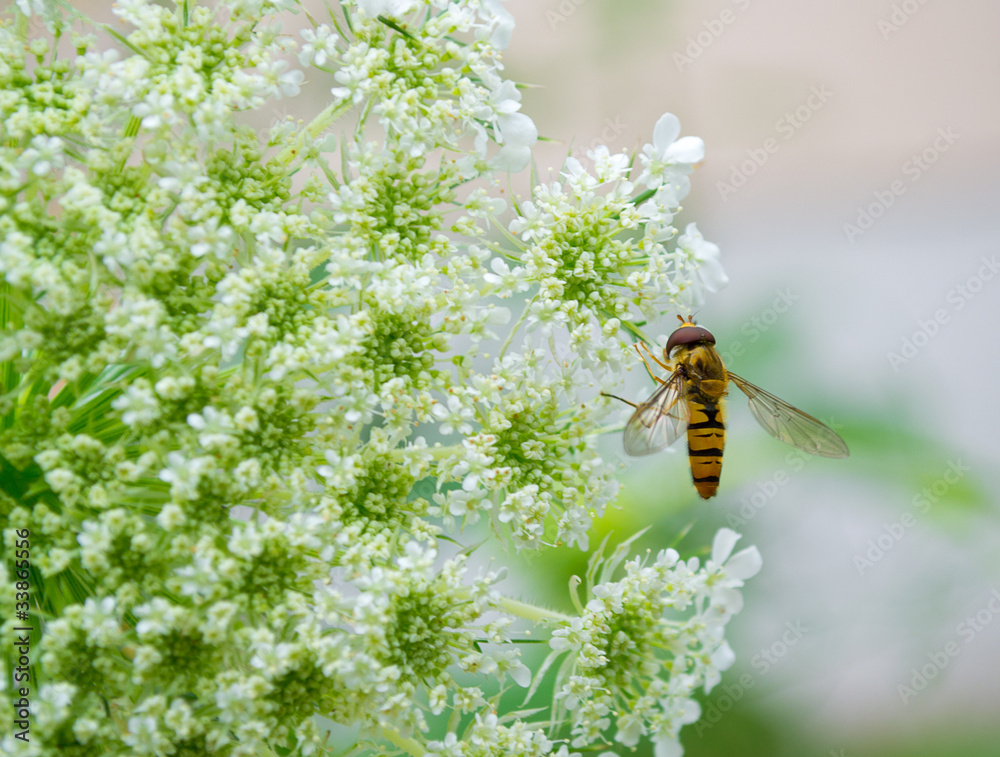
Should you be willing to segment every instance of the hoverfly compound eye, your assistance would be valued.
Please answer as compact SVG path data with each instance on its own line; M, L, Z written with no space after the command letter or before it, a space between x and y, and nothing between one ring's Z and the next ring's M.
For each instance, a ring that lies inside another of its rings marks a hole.
M670 336L664 351L665 356L668 360L672 351L677 346L701 343L715 344L716 340L713 334L705 328L691 324L682 326L674 331Z

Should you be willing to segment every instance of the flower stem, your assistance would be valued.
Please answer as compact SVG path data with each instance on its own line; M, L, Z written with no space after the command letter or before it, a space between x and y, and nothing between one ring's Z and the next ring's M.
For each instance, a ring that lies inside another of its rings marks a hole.
M529 313L529 307L531 303L530 301L525 303L524 309L516 322L512 328L500 350L498 357L502 360L507 350L510 346L516 334L526 319Z
M535 622L544 621L551 621L570 622L573 618L562 613L533 605L513 599L502 597L500 601L501 607L507 612L518 617Z
M410 455L427 456L436 461L439 461L449 456L461 453L464 448L460 443L455 445L439 446L431 447L399 448L392 450L390 454L397 460L406 460Z
M622 327L640 340L648 344L656 344L655 340L646 335L642 330L627 320L623 320L621 323Z
M332 103L313 119L299 135L292 144L279 153L278 159L281 163L288 164L297 156L306 140L313 141L331 124L341 115L352 107L352 103L349 99L340 102Z
M426 754L426 751L419 742L411 738L405 737L390 729L382 729L382 735L393 744L414 757L421 757Z

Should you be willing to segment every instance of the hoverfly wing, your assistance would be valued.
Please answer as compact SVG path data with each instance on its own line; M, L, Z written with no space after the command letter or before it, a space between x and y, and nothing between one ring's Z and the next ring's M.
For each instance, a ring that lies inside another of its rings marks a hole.
M639 405L625 426L623 440L626 453L632 456L642 456L662 450L678 439L686 430L689 420L690 414L687 404L683 399L683 383L678 372L675 372L663 383L658 387L648 400Z
M833 458L842 458L850 456L847 445L837 433L817 419L795 408L784 401L731 372L727 372L730 379L748 396L750 410L762 427L775 438L810 454Z

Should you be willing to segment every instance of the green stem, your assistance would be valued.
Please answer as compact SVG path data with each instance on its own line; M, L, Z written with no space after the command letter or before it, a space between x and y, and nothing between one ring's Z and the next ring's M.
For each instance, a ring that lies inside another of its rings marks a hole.
M288 164L300 153L305 138L315 139L331 124L341 115L352 107L351 99L330 105L314 118L292 144L279 153L278 160L284 164Z
M635 325L626 320L622 320L621 323L622 328L629 332L639 340L644 342L648 345L655 344L655 340L651 338Z
M535 622L544 621L550 621L569 622L573 619L568 615L544 608L538 607L521 601L503 597L500 601L501 607L507 612L518 617Z
M653 196L657 191L653 189L647 189L632 199L630 202L633 206L638 207L642 203Z
M509 333L507 338L501 348L499 353L498 358L502 360L514 337L528 315L531 302L531 299L525 303L523 311Z
M461 452L463 448L461 444L424 448L402 449L397 449L390 452L398 459L404 459L411 454L424 455L428 455L435 460L440 460L457 453Z
M419 742L411 738L405 737L390 729L382 729L382 734L385 739L414 757L423 757L426 753L426 751Z
M612 425L598 426L593 429L592 433L596 436L613 433L617 433L622 431L624 427L624 422Z

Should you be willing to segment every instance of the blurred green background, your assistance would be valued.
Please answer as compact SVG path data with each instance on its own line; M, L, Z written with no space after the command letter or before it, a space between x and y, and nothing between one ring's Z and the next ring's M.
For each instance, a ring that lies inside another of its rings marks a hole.
M542 143L535 158L539 166L558 166L569 149L579 156L595 142L632 151L648 141L657 116L669 110L681 117L682 133L704 137L708 152L677 225L696 220L705 237L720 244L731 284L701 307L698 320L713 330L731 369L813 414L835 422L852 450L850 460L805 459L758 428L740 395L729 402L730 433L719 496L705 504L692 490L684 451L624 463L622 507L600 524L616 541L653 521L640 546L658 549L691 527L677 546L683 554L705 546L717 528L730 524L763 552L764 568L746 589L746 607L729 628L737 662L703 704L705 717L681 735L687 755L981 756L1000 754L1000 558L997 371L1000 275L999 181L1000 49L995 43L1000 5L983 0L952 3L848 0L826 4L770 0L706 1L510 0L517 27L505 61L511 78L539 85L524 92L524 106L544 136L572 136L572 141ZM582 556L568 549L530 566L531 581L546 577L553 604L565 603L567 577L583 570ZM653 388L643 370L628 375L625 396L642 396ZM620 437L603 439L609 458L620 456Z

